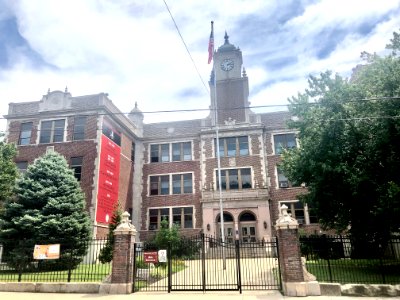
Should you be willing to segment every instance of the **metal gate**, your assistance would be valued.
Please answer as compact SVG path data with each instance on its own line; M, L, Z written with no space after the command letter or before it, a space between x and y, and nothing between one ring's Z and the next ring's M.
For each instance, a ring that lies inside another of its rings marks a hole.
M202 234L191 238L182 238L179 242L168 244L167 249L158 249L155 244L147 242L135 245L134 291L201 291L236 290L240 292L244 290L270 290L281 289L281 285L276 241L266 242L260 242L242 243L237 240L232 243L222 243L220 239ZM156 262L152 263L146 262L157 256L159 250L167 250L167 262Z

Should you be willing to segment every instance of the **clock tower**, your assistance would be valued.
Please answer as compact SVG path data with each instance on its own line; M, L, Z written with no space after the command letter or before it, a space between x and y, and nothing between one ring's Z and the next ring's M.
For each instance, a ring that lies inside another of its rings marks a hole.
M248 98L249 92L248 79L243 67L242 66L242 53L240 49L229 43L229 36L225 32L225 42L214 54L214 73L216 86L215 88L213 80L210 81L211 101L211 108L213 109L218 108L218 123L224 125L231 125L243 123L249 123L249 112L250 114ZM215 125L215 118L213 115L213 122Z

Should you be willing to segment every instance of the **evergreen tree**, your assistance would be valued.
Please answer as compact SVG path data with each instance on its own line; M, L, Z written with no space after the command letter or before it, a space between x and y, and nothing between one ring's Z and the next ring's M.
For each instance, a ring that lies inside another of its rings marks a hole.
M68 165L64 157L52 151L37 159L28 169L24 176L17 181L16 189L17 201L6 204L4 215L1 222L0 241L4 245L5 261L20 270L28 266L32 256L34 244L61 244L61 258L57 263L62 266L72 268L80 262L80 257L86 253L90 236L90 219L85 209L85 198L79 184Z
M99 259L101 263L107 263L112 261L113 257L114 235L114 231L121 222L121 217L122 213L121 209L117 206L114 210L113 212L112 219L109 225L109 229L108 238L106 244L101 250L99 255Z
M11 144L4 143L3 141L0 141L0 171L1 169L0 176L0 211L2 210L4 203L12 197L14 192L15 181L17 177L18 173L16 166L13 160L17 153L15 145Z

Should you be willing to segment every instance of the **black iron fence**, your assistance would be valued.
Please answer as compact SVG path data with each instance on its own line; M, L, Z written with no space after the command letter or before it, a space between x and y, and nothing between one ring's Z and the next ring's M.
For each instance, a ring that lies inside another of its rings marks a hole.
M203 291L230 290L258 290L281 289L279 266L277 255L277 244L275 240L268 242L262 242L240 243L239 241L223 242L219 239L202 234L191 238L183 238L178 242L169 245L164 249L160 249L153 243L146 242L135 245L134 291ZM159 250L167 250L167 262L156 263L146 262L146 256L152 255L157 256Z
M328 236L322 235L318 236L300 237L300 244L302 256L306 258L306 266L308 271L317 277L317 280L321 282L352 283L379 284L400 284L400 237L394 237L384 242L356 241L347 236Z
M7 246L7 241L2 245L0 245L0 282L100 282L105 280L111 273L111 263L100 263L99 256L101 250L107 243L107 239L96 239L85 242L80 247L84 249L85 255L74 255L75 252L63 251L64 248L72 248L61 245L60 255L59 259L44 259L36 260L33 258L34 246L29 246L9 250Z

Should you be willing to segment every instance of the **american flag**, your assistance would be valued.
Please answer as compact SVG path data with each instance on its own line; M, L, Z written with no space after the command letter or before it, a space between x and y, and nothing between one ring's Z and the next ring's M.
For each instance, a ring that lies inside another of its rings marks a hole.
M211 21L211 31L209 40L208 49L208 64L210 64L213 58L214 46L214 40L213 25L213 21Z

